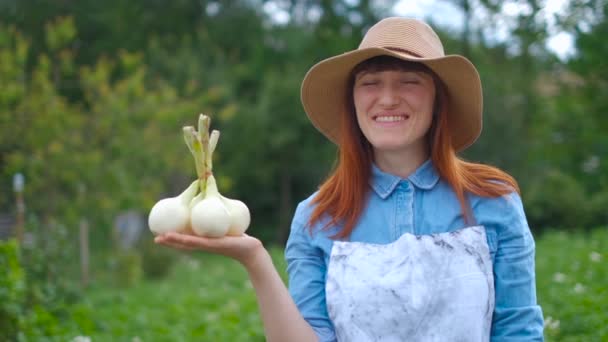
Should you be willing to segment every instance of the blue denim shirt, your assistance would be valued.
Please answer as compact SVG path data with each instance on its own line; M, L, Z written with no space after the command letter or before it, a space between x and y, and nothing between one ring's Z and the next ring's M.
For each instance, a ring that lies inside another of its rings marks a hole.
M477 225L485 227L488 245L493 265L495 288L495 307L492 320L491 341L543 341L543 318L541 309L536 300L535 277L535 244L527 223L520 197L515 192L498 198L485 198L472 195L468 197ZM409 178L405 179L386 173L373 166L368 203L348 241L384 244L393 242L405 233L420 235L448 232L466 227L458 199L451 188L438 174L430 160L419 167ZM317 333L320 341L336 341L331 321L328 315L325 297L325 287L326 273L333 242L330 237L341 227L332 227L328 230L321 230L329 218L324 218L313 227L313 235L309 230L308 221L313 209L310 204L316 193L298 205L293 220L290 234L285 251L290 293L303 316Z

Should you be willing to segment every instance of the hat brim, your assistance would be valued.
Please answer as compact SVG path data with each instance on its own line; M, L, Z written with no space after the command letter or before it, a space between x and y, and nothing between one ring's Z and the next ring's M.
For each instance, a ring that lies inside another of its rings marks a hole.
M332 142L339 144L340 138L340 116L345 107L344 104L349 72L359 63L373 57L383 55L392 56L403 60L423 63L436 73L446 86L449 104L448 123L451 135L451 141L455 150L460 151L471 145L479 137L482 127L482 110L483 104L481 82L477 70L469 60L459 55L451 55L434 58L420 58L403 53L375 47L356 50L326 59L316 64L307 72L302 83L301 92L301 99L304 109L314 126Z

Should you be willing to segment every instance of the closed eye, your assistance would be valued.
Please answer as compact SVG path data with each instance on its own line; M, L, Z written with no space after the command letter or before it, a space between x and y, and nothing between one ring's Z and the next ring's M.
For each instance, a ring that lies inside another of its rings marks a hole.
M400 81L402 82L400 83L405 84L420 84L420 80L416 79L404 79Z

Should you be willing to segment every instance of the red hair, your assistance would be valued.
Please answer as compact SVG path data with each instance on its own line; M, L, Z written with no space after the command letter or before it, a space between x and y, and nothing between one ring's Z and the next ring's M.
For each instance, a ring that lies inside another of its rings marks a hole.
M510 193L515 190L519 193L519 188L515 179L508 174L492 166L467 162L459 158L451 142L448 121L448 96L443 82L427 67L421 63L407 62L387 56L379 56L363 62L353 69L349 76L346 98L346 107L341 114L341 133L339 145L339 154L337 164L329 178L322 184L311 204L316 204L308 223L311 228L327 214L331 219L324 227L325 229L341 223L343 228L335 234L333 238L343 238L350 235L366 204L373 159L373 149L359 128L355 118L354 101L352 91L355 77L360 71L373 69L375 71L398 69L419 70L430 73L434 78L436 90L433 122L428 134L432 162L441 178L451 186L459 201L462 214L467 224L473 224L474 220L470 206L466 198L466 193L470 193L483 197L496 197Z

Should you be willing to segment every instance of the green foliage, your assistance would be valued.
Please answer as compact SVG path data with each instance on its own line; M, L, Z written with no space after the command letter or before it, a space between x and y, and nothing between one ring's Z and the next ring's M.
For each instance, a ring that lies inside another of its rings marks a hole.
M113 284L118 287L130 287L135 285L140 282L143 276L142 263L142 257L137 251L131 250L129 251L119 251L115 253L110 261L111 270L113 274Z
M58 57L56 64L46 55L36 56L36 62L29 75L25 68L29 46L28 41L13 29L0 28L0 35L8 39L0 39L0 56L4 56L0 70L0 80L9 90L9 96L0 101L0 123L0 178L9 180L15 172L21 172L26 176L25 197L29 198L43 194L46 201L34 201L28 204L28 209L49 214L61 211L75 192L75 186L83 171L81 164L72 157L76 146L81 145L81 127L82 119L58 93L54 82L59 74L58 63L65 57ZM1 201L6 205L9 198L3 197Z
M605 100L608 95L608 64L604 57L608 51L608 46L602 38L608 33L608 3L601 1L583 1L581 6L588 5L587 10L594 7L594 18L587 18L588 28L575 30L577 53L568 63L568 72L564 72L560 94L556 109L561 120L557 120L559 131L564 140L562 144L563 154L562 159L570 160L572 164L569 171L581 179L583 185L590 194L597 194L604 191L608 188L608 165L603 159L608 150L608 138L605 133L608 128L608 121L605 114L608 110L608 104Z
M25 275L21 265L18 245L15 240L9 240L5 242L0 241L0 269L4 270L0 274L0 339L4 341L13 340L17 335L20 318L22 314L26 298L25 295Z
M62 321L68 318L64 315L58 317L44 307L39 305L35 305L28 308L26 315L22 317L21 323L19 327L18 341L63 341L67 339L69 335L70 328L73 329L70 324L66 324Z
M198 254L183 254L167 279L145 281L129 288L119 290L109 286L101 286L92 288L83 303L76 306L79 327L72 332L73 336L81 335L88 336L93 340L131 340L137 337L144 341L264 341L263 328L259 315L255 295L244 269L237 263L222 257ZM284 276L284 264L282 250L276 249L271 252L275 263Z
M95 226L109 226L117 213L131 208L145 213L159 198L180 193L195 174L181 137L180 126L193 123L200 111L212 116L214 126L222 131L216 162L219 187L229 195L246 201L253 211L252 233L267 241L284 241L295 204L310 194L327 175L335 157L335 148L309 124L299 102L299 85L307 69L317 60L354 48L368 26L387 13L386 7L375 7L368 0L356 3L315 1L300 6L283 4L293 19L286 25L274 25L255 2L233 1L214 3L180 0L162 9L136 0L128 5L111 2L101 7L92 1L38 7L26 0L0 16L19 27L0 27L0 79L5 90L0 97L0 186L8 188L15 171L26 175L26 201L29 211L41 217L52 217L71 227L84 216ZM514 48L507 42L493 45L439 30L448 52L466 51L479 69L483 80L485 109L484 130L479 142L464 155L469 159L494 164L517 176L525 193L530 193L534 227L557 226L550 213L558 210L545 192L536 190L547 175L561 173L577 182L590 206L604 198L608 186L601 157L606 149L602 117L605 108L596 99L604 97L605 78L597 58L605 20L595 20L588 30L576 33L581 54L569 64L556 63L541 47L544 36L543 22L529 22L539 8L530 0L533 12L511 20L522 23L514 32ZM579 213L587 212L590 224L600 224L602 215L584 209L582 202L573 201ZM565 79L564 74L580 75L586 79L583 88ZM108 241L108 230L95 229L93 238ZM1 196L0 204L11 208L11 197ZM318 20L307 16L308 11L321 11ZM556 190L562 198L568 197L566 190ZM546 84L559 81L551 92ZM35 200L43 193L47 201ZM494 10L492 1L483 4Z
M0 277L0 340L5 341L58 341L64 339L71 327L62 323L62 319L67 317L73 303L74 295L61 277L55 278L56 274L50 273L58 267L65 267L67 261L63 260L61 265L57 264L56 256L41 250L42 246L38 245L23 248L14 240L0 241L0 267L3 271Z
M73 42L76 37L76 29L73 18L69 17L65 18L59 17L53 22L47 23L46 32L46 44L50 51L55 51L59 50L68 46Z
M159 246L153 243L153 238L147 236L143 238L143 242L139 248L141 252L143 277L152 280L159 280L168 276L176 261L177 255L172 250L165 248L159 248Z
M19 333L26 341L33 340L41 340L47 337L52 337L60 340L68 330L68 326L64 322L70 315L71 306L80 299L80 291L79 284L75 281L78 263L73 262L79 260L72 242L72 236L66 226L54 221L42 222L30 218L26 226L26 230L31 238L20 245L22 265L25 271L26 281L26 301L22 307L23 313Z
M59 315L63 310L65 305L77 300L79 293L78 285L71 281L79 266L74 260L78 260L78 252L73 242L73 236L66 226L56 221L41 222L31 217L27 222L26 229L30 237L20 245L28 286L28 300L30 304L38 304Z
M168 278L160 280L148 280L126 289L118 289L110 285L98 285L87 294L84 302L74 307L73 317L77 317L72 336L84 335L96 340L130 340L137 337L145 341L158 341L173 340L190 341L201 340L252 341L263 340L263 331L254 292L242 267L232 260L217 256L197 254L183 254ZM608 232L605 227L599 227L588 234L550 231L536 238L537 246L536 266L538 300L542 308L546 323L545 334L547 341L604 341L608 336L608 321L603 309L608 303L608 296L605 285L608 281L608 272L604 266L608 247ZM283 249L271 249L274 263L286 282L286 276Z
M572 229L587 226L591 207L588 205L589 201L584 192L579 181L565 173L555 170L550 170L545 176L536 183L525 189L528 220L532 227L540 224L563 228L568 227ZM571 210L576 207L578 210Z
M608 339L608 318L605 314L605 309L608 304L608 293L606 287L608 283L608 270L605 266L608 247L608 231L605 226L596 229L587 234L559 232L548 232L537 240L537 255L536 259L538 300L542 307L546 323L546 336L548 341L604 341Z

